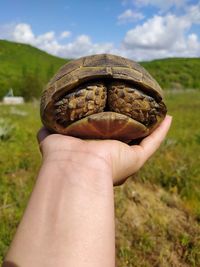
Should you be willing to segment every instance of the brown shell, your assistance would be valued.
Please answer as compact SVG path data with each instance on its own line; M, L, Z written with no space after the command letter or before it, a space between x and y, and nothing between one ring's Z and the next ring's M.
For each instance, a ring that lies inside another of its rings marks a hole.
M107 78L125 80L132 83L137 84L140 88L153 96L158 99L162 99L162 90L159 85L155 80L142 66L137 63L133 61L119 56L108 54L99 54L80 58L72 61L64 65L52 79L44 90L41 101L41 117L43 118L44 111L50 103L50 107L53 100L57 100L62 94L76 87L83 82L95 79L103 78Z

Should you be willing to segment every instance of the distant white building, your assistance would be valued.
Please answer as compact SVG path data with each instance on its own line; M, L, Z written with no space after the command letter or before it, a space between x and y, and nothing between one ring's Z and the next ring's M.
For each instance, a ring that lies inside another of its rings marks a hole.
M22 97L12 96L14 97L3 97L3 104L23 104L24 102L24 98Z
M20 96L14 96L13 91L13 89L11 88L6 95L6 96L3 97L3 104L12 104L10 105L14 104L12 105L19 104L23 104L24 102L24 98Z

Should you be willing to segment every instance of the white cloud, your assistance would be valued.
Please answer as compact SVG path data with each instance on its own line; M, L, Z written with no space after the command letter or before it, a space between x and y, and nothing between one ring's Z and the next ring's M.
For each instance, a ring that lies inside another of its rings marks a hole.
M195 5L193 5L187 8L187 11L185 16L186 18L187 19L193 23L198 24L200 24L200 1L199 4Z
M152 6L157 8L163 12L167 11L168 10L173 7L177 8L181 8L186 6L188 1L190 0L166 0L168 1L160 0L122 0L122 3L123 5L132 4L137 7L140 8L147 6Z
M118 17L118 23L121 24L122 24L135 21L140 20L144 18L144 15L140 12L133 11L130 9L125 10L122 14L121 13Z
M170 49L175 43L181 39L184 31L190 27L190 23L186 20L179 18L174 15L168 15L164 17L160 16L155 16L147 21L141 25L137 26L133 29L128 31L125 36L124 41L125 46L130 47L134 47L148 49Z
M30 26L30 25L23 23L17 25L16 26L13 32L13 39L18 42L27 43L34 43L35 41L35 37Z
M192 32L192 24L200 24L200 5L194 5L187 9L180 17L174 14L158 15L145 20L138 25L126 32L121 44L117 47L112 42L94 43L88 35L83 34L71 39L67 39L71 34L69 31L65 31L57 35L53 30L40 35L36 35L29 24L23 23L18 24L0 25L0 38L20 42L27 43L37 47L51 54L67 58L75 58L87 55L101 53L111 53L116 54L136 60L147 60L157 58L171 57L176 56L180 57L184 56L189 57L196 57L200 56L200 41L196 33ZM128 12L120 19L125 21L128 16L130 19L132 13ZM122 16L125 12L121 14Z
M92 42L89 36L85 35L81 35L77 36L73 42L67 42L66 44L62 44L58 41L62 36L62 39L69 37L71 33L67 31L62 32L60 36L56 36L55 32L51 31L45 33L40 35L36 35L34 34L30 25L25 23L15 24L10 25L6 25L0 26L0 33L1 31L0 38L2 39L6 39L18 42L30 44L48 52L48 53L62 57L70 58L74 58L86 55L100 53L111 53L112 49L114 48L112 43L103 43L101 44Z
M52 31L44 33L44 34L36 36L33 32L31 27L29 24L23 23L19 23L21 24L13 25L12 32L10 29L10 38L8 38L17 42L26 43L36 46L41 47L48 45L49 43L53 43L55 40L55 32Z
M197 35L193 33L189 35L187 34L193 23L191 17L186 15L178 17L170 14L165 16L156 16L146 21L141 25L139 25L132 29L127 32L123 41L123 48L126 50L129 57L131 54L140 60L156 58L168 57L177 56L200 56L200 43Z
M60 39L64 39L70 37L71 33L70 31L63 31L60 35Z
M111 43L96 44L92 42L89 36L85 35L80 35L72 42L68 43L64 45L60 45L60 50L58 53L59 56L70 57L70 58L83 56L92 54L101 53L109 53L111 52L113 48L113 44Z
M173 6L177 7L178 8L183 7L181 6L185 6L185 5L187 1L188 0L169 0L165 1L161 0L135 0L136 4L143 6L151 5L159 8L162 9L166 10L172 7Z
M195 51L199 49L200 49L198 38L199 37L195 34L190 34L188 37L187 43L188 41L188 46L189 46L191 50Z

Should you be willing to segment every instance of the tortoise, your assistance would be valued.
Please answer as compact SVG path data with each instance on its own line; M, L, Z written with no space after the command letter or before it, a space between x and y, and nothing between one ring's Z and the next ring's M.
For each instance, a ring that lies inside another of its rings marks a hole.
M41 99L41 119L44 125L52 132L63 134L86 139L116 139L127 143L133 140L147 136L160 124L166 115L167 109L163 101L163 92L161 88L154 78L139 64L127 58L109 54L98 54L84 57L71 61L60 68L60 69L50 81L43 92Z

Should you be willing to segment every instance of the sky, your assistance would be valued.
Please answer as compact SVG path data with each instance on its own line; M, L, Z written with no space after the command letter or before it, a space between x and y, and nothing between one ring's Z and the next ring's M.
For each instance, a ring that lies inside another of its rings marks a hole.
M65 58L77 58L83 56L100 53L110 53L120 55L134 60L141 61L170 57L200 57L200 0L110 0L102 0L98 1L86 0L36 0L32 1L22 0L0 0L0 39L30 44L51 54Z

